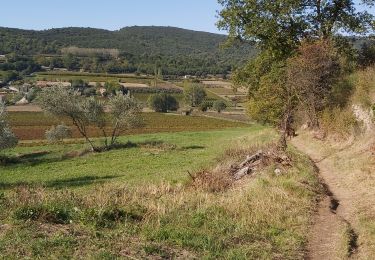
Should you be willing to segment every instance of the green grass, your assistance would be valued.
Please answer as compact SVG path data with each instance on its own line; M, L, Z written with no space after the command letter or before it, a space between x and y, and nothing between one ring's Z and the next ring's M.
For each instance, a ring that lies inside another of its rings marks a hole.
M25 158L22 162L7 166L0 166L0 188L11 188L25 183L30 184L44 184L50 187L78 187L93 183L118 182L131 184L168 182L175 183L186 180L188 176L187 171L194 171L212 164L217 156L232 142L244 135L255 134L264 128L257 126L249 128L230 129L221 131L169 133L129 136L119 139L123 142L130 141L136 143L152 142L157 146L148 146L141 148L132 148L117 150L70 159L63 159L63 155L71 151L82 149L82 144L76 144L64 146L54 145L27 147L19 147L13 150L11 154L29 154L34 152L35 154ZM266 138L261 135L259 139Z
M65 160L56 160L66 151L82 149L82 145L76 144L64 148L60 146L18 147L12 153L27 154L38 151L50 151L50 154L34 158L34 162L0 168L0 176L4 191L0 196L0 254L5 258L72 258L95 259L138 258L231 259L303 259L306 241L306 235L320 187L309 159L293 150L287 151L293 159L293 166L281 176L273 175L274 164L255 175L218 192L207 191L203 186L193 186L187 175L187 169L193 173L202 167L209 170L218 165L225 165L241 159L256 146L273 141L276 137L274 131L260 126L207 132L189 132L131 136L121 140L143 143L143 147L124 149Z

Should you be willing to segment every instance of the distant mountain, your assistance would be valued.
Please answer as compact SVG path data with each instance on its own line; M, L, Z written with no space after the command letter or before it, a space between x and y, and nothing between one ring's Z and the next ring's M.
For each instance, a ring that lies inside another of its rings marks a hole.
M241 65L257 52L253 46L246 44L224 49L220 46L227 40L225 35L194 31L172 27L142 26L124 27L117 31L89 28L78 28L74 27L36 31L0 27L0 54L15 53L25 55L52 54L59 54L62 48L72 46L83 48L104 48L119 49L123 56L136 67L142 66L149 69L154 68L155 64L161 67L170 74L184 74L201 72L208 73L228 73L232 68Z

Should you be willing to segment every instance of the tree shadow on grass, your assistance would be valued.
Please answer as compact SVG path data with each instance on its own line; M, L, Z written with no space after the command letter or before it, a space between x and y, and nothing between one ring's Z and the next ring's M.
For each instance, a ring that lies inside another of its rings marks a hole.
M106 182L106 181L121 177L122 176L107 175L109 176L84 176L80 177L61 180L56 180L45 183L45 187L51 188L55 188L59 189L63 188L80 187L93 184L98 184Z
M189 146L184 146L180 148L183 150L197 150L204 149L207 147L203 146L195 145L191 145Z
M81 177L50 181L39 184L37 184L34 182L18 182L12 183L0 182L0 190L4 190L11 189L24 186L27 187L41 187L59 189L68 188L81 187L90 185L95 184L100 184L113 179L121 177L123 176L119 176L110 175L106 176L81 176Z

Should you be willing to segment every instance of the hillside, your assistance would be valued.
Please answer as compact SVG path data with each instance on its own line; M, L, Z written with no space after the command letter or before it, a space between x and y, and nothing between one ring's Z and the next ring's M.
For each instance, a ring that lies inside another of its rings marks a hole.
M146 27L135 26L123 28L117 31L89 28L66 28L38 31L7 28L0 28L0 54L15 53L25 55L56 54L60 54L63 47L74 46L82 48L108 48L120 50L121 56L137 68L141 66L154 69L155 65L162 67L169 74L193 74L200 70L206 73L224 73L241 64L255 53L254 47L247 44L225 49L219 47L227 40L225 35L194 31L171 27L146 26Z

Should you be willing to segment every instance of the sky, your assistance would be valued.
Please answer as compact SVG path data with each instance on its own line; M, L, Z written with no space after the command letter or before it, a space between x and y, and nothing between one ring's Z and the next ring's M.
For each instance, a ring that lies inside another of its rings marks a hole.
M220 7L216 0L9 0L4 0L1 4L0 26L5 27L28 29L35 29L37 30L72 26L77 27L89 27L113 30L117 30L123 27L137 25L141 26L146 25L171 26L194 30L225 34L225 32L218 30L215 24L218 20L217 13ZM371 13L375 14L374 10L370 10ZM354 0L357 3L361 0ZM358 5L359 10L363 9Z
M220 7L216 0L10 0L12 1L5 0L1 4L0 26L7 27L37 30L72 26L100 28L112 30L117 30L123 27L137 25L141 26L146 25L171 26L179 27L187 29L217 33L226 33L217 29L215 25L217 18L217 11Z

